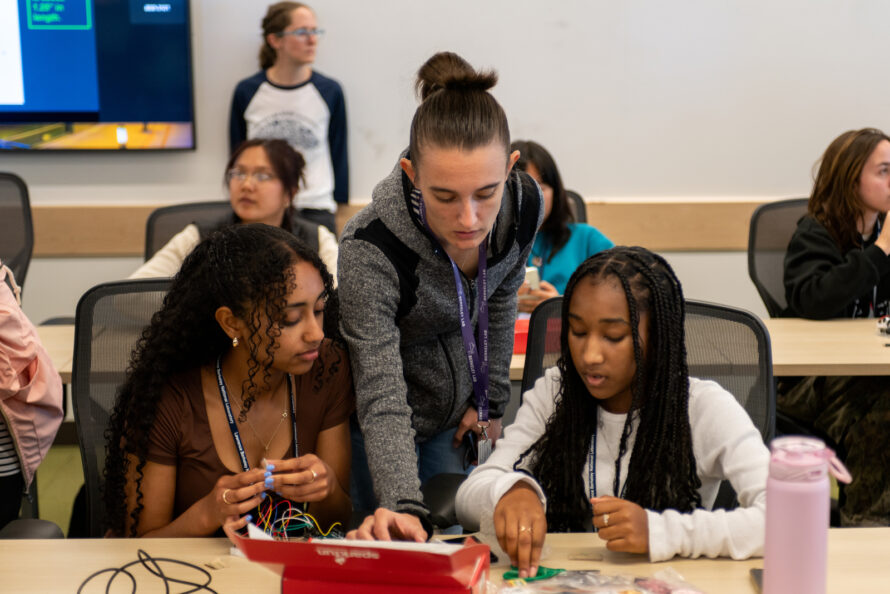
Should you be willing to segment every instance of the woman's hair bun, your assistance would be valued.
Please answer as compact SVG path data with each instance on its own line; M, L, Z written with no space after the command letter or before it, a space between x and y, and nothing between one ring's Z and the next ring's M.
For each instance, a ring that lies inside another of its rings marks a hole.
M493 70L485 71L476 71L468 62L458 55L452 52L439 52L433 56L422 65L418 71L416 86L416 90L422 101L437 91L445 89L450 90L469 92L474 91L484 92L494 87L498 79L497 74Z

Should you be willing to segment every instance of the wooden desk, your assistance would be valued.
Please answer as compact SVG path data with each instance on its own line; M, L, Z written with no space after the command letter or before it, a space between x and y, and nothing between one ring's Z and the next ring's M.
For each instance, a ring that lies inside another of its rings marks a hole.
M37 326L37 333L42 344L49 354L54 366L61 376L62 382L66 384L71 382L71 376L73 359L74 325L50 325L48 326Z
M189 562L209 571L212 579L210 586L217 592L280 592L280 577L268 569L242 558L236 558L228 555L231 544L227 539L208 538L204 539L116 539L0 540L0 573L3 577L1 589L5 592L75 592L80 584L95 572L106 568L119 567L137 560L137 549L143 549L153 557L165 557ZM163 582L141 568L133 567L138 587L132 590L140 592L164 592ZM196 581L204 578L198 571L165 563L162 567L166 574ZM95 579L84 592L96 593L104 591L109 573ZM119 576L112 591L118 592L130 591L128 578ZM204 565L219 559L225 564L225 568L213 570ZM184 591L185 587L177 586L172 591Z
M877 334L875 319L852 319L819 321L789 318L785 319L763 319L770 334L772 345L774 374L778 376L817 375L890 375L890 348L884 345L890 343L890 337Z
M875 319L839 320L819 321L790 319L764 319L770 334L772 345L774 374L778 376L811 375L890 375L890 347L883 346L890 343L890 337L877 335ZM41 341L47 349L64 383L70 382L73 353L74 327L70 325L41 326L37 328ZM525 355L512 355L509 378L513 381L521 381Z
M608 552L595 534L557 534L546 537L551 548L550 557L542 562L544 566L571 569L600 569L603 573L648 576L668 567L673 568L692 584L705 592L716 594L752 594L756 592L749 575L750 568L763 568L763 558L736 561L725 559L676 559L654 564L643 561L640 556ZM890 528L860 528L856 529L830 529L829 534L828 571L828 593L864 592L877 587L883 590L890 581L890 566L886 562L886 552L890 547ZM604 561L568 561L568 555L581 550L601 553Z
M834 376L849 375L890 375L890 346L890 336L882 336L877 333L875 319L851 319L819 321L792 318L780 319L763 319L770 335L772 350L774 376L795 376L818 375ZM510 370L510 380L521 381L525 355L513 355Z
M209 570L212 578L210 587L219 592L280 592L280 579L276 574L260 565L227 555L230 547L227 539L166 539L0 540L0 571L3 592L44 592L73 591L94 572L111 567L119 567L137 559L137 550L141 548L154 557L165 557L186 561L200 566L218 559L226 566L221 569ZM749 568L762 567L763 559L736 561L724 559L678 559L656 564L645 562L642 557L606 551L597 536L592 534L557 534L548 536L549 557L542 562L547 566L569 569L598 569L605 573L647 576L670 566L703 591L718 594L751 594L755 592L749 576ZM890 528L866 528L862 529L833 529L829 531L828 593L882 591L890 581L890 564L886 563L886 551L890 549ZM139 592L164 592L161 582L139 569L137 575ZM568 561L568 555L583 551L603 554L603 561ZM180 577L193 575L171 565L164 565L165 572ZM97 579L86 592L104 592L105 581ZM502 568L494 568L492 574L499 577Z

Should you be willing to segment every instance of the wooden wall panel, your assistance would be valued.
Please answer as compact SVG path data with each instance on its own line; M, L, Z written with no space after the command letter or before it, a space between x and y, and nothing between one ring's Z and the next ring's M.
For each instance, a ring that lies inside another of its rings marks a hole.
M748 225L752 211L764 201L752 200L708 202L684 200L654 199L650 201L592 201L587 204L588 220L617 243L640 245L659 251L745 251L747 244ZM34 206L35 242L34 257L139 256L143 253L145 222L155 205L126 206L93 205L89 206ZM337 215L337 223L340 230L350 217L362 208L364 204L353 204Z

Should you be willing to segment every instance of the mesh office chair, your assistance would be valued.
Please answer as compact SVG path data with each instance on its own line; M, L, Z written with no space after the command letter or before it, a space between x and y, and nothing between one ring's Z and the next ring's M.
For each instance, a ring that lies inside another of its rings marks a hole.
M521 391L522 395L533 387L538 378L542 377L546 369L555 366L560 353L561 318L562 296L548 299L540 303L533 311L529 320L528 338L522 380Z
M32 215L27 187L23 180L15 174L0 172L0 258L12 271L19 286L23 287L33 251L34 237Z
M87 512L90 537L101 537L104 514L101 494L102 476L106 453L105 430L116 399L117 391L124 380L131 353L152 315L159 310L170 283L170 279L141 279L106 283L95 286L83 295L77 305L76 315L74 355L72 369L72 391L75 421L82 458L86 487Z
M775 435L775 384L772 369L771 345L768 331L758 317L744 310L728 306L687 299L685 323L687 358L690 376L714 380L736 397L760 432L765 444L769 444ZM731 509L737 506L736 494L728 481L723 481L713 508Z
M755 286L771 317L778 317L787 306L784 283L784 259L787 248L799 220L807 211L808 198L798 198L778 201L761 205L752 214L749 229L748 252L748 273Z
M181 231L188 225L194 223L215 223L232 212L230 203L226 201L216 201L212 202L204 202L180 204L158 208L151 213L147 219L144 258L147 261L175 235Z
M685 323L687 358L690 375L704 379L713 379L735 396L748 413L767 444L775 435L775 393L769 335L759 318L746 311L726 306L687 299ZM530 320L527 351L522 383L523 392L531 388L546 369L554 365L559 356L560 321L562 297L555 297L544 302L535 309ZM736 506L735 494L728 482L724 480L714 507L730 509Z
M566 192L570 208L574 217L575 222L587 223L587 218L586 205L582 197L577 192L570 190L566 190Z
M749 228L748 255L748 268L749 276L754 284L771 317L779 317L787 306L784 283L784 258L791 238L797 226L798 220L807 213L808 198L795 198L764 204L758 207L752 215ZM776 426L778 435L804 434L818 437L843 457L843 448L827 435L810 424L789 416L781 412L776 412ZM832 500L831 526L840 526L838 501ZM839 484L841 500L843 498L843 487Z

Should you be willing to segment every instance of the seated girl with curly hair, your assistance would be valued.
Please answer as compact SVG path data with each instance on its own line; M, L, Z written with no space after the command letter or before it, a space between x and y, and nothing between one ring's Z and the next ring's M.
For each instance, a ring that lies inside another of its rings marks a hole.
M324 328L336 328L336 301L331 277L318 255L285 230L260 224L232 226L214 233L186 258L160 310L152 318L136 348L110 420L105 496L108 529L116 536L204 536L220 533L220 527L243 528L269 489L290 500L309 503L308 511L324 526L347 521L351 510L348 488L350 454L348 420L354 408L354 394L346 351L336 340L326 339Z

